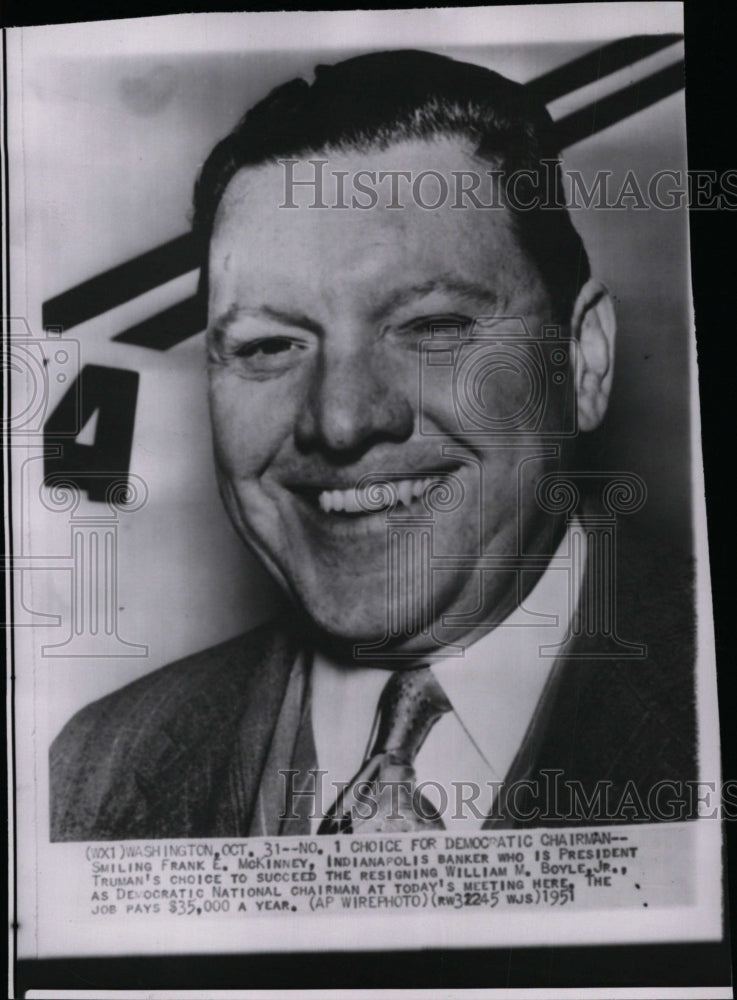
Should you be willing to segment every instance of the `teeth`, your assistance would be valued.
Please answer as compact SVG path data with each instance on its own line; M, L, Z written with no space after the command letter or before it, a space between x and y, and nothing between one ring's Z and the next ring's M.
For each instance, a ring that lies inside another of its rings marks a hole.
M404 480L397 484L398 500L405 505L408 508L412 500L413 483L408 480Z
M376 493L381 489L381 483L377 483L370 489L324 490L318 496L319 508L326 513L335 512L358 513L372 511L379 512L387 509L392 505L388 503L381 508L377 508L375 502ZM396 494L398 502L409 508L414 500L421 497L431 485L440 481L439 477L427 477L422 479L412 478L387 483L386 495L389 499Z

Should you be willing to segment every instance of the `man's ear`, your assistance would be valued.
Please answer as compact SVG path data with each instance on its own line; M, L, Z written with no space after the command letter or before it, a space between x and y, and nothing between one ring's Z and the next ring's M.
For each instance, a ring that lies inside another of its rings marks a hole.
M577 395L578 425L581 431L590 431L599 426L606 412L612 383L616 321L613 303L610 294L602 283L595 279L590 279L580 291L575 302L571 326L571 333L578 343Z

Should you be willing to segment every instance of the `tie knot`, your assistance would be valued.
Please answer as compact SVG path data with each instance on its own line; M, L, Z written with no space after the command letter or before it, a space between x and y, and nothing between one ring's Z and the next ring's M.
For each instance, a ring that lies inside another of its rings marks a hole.
M379 721L372 754L390 753L402 762L411 765L435 722L446 712L451 709L451 705L429 667L422 667L394 672L383 689L379 702L378 711Z

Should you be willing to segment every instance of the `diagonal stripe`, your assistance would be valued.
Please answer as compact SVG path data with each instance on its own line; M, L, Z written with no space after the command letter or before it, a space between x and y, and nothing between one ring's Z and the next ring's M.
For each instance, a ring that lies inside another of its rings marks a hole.
M656 36L635 36L610 43L534 79L527 84L528 91L537 99L547 104L558 98L597 81L613 73L648 57L680 40L682 36L676 33Z
M165 351L203 330L206 325L206 307L202 296L195 295L166 309L161 312L113 337L113 341L150 348L154 350Z
M113 308L195 268L198 263L192 236L187 233L46 301L43 306L43 325L69 328ZM560 149L564 149L683 88L684 67L681 61L570 114L556 123ZM564 94L580 88L671 45L683 36L677 35L637 36L610 43L535 79L526 86L546 103ZM206 308L198 296L193 296L114 336L115 341L158 350L167 350L201 331L206 326Z
M628 117L683 88L685 67L682 60L597 101L557 121L556 128L560 148L564 149Z
M191 235L186 233L122 264L100 274L43 303L42 322L44 327L59 326L66 330L103 313L197 267L199 263Z
M116 335L113 339L122 344L132 344L137 347L148 347L153 351L166 351L203 330L207 324L207 311L204 300L200 295L193 296L168 308Z

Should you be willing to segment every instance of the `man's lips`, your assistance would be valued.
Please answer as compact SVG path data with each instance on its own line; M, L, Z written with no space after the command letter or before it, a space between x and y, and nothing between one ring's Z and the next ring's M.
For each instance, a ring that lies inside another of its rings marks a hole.
M451 469L428 469L408 474L405 470L401 473L373 472L354 477L348 482L344 472L338 477L327 477L321 482L299 482L286 484L286 488L308 502L314 508L325 514L341 514L353 516L370 515L384 512L400 505L408 509L431 490L441 485L448 475L459 468L458 463L454 463Z

